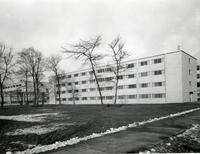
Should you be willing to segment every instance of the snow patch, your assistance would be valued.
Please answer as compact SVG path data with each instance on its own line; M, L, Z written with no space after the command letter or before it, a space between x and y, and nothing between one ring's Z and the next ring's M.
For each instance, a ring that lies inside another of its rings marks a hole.
M105 131L106 132L98 133L94 133L88 136L83 137L79 138L77 137L70 139L66 141L58 141L53 144L47 145L39 145L31 149L28 149L24 151L19 151L14 154L28 154L44 152L60 148L60 147L64 147L64 146L76 144L83 141L87 141L87 140L103 136L105 135L114 133L125 130L128 128L131 128L143 125L149 123L165 119L174 117L179 116L190 113L195 111L200 110L200 108L194 108L196 109L191 109L186 111L180 112L174 114L166 115L168 116L163 116L158 118L154 118L144 121L139 122L135 122L126 126L122 126L117 128L111 128Z
M49 133L59 129L61 129L65 126L69 126L77 124L75 123L64 123L66 124L60 123L53 123L55 124L43 125L39 125L26 128L21 129L17 129L14 131L8 132L4 135L12 135L10 136L19 135L34 134L35 134L39 135Z
M42 122L46 120L44 119L48 116L56 116L60 113L44 113L40 114L24 114L12 116L0 116L0 119L12 120L16 121L31 122Z

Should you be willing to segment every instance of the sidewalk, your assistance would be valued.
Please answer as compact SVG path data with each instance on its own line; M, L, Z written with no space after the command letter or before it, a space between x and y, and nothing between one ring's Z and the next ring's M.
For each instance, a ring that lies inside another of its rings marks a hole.
M128 130L98 138L93 139L74 145L65 147L54 151L48 152L46 153L55 154L97 154L120 153L132 153L137 152L144 147L150 146L160 142L162 139L178 134L182 132L193 124L200 124L200 111L196 111L196 112L191 113L183 116L159 121L148 124L135 128L128 129Z

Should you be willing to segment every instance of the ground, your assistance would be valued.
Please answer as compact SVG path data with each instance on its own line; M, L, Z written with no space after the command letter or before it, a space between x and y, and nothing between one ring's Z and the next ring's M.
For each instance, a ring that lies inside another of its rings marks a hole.
M19 151L34 147L37 145L43 145L55 143L57 141L63 141L68 140L75 137L81 137L89 135L95 133L103 132L111 128L115 128L127 125L131 123L136 122L147 120L152 118L159 117L195 108L200 107L200 105L196 103L185 103L183 104L171 104L149 105L120 105L112 106L90 105L62 105L58 106L54 105L49 105L37 107L23 107L17 106L7 107L0 111L0 153L4 153L7 151Z

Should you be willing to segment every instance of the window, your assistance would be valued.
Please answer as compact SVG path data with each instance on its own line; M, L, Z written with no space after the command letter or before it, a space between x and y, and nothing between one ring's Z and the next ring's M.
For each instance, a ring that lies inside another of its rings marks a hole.
M157 70L156 72L155 70L153 74L156 75L161 75L162 74L162 70Z
M189 68L189 76L191 74L191 70Z
M88 82L93 83L95 82L95 79L92 79Z
M141 88L145 88L149 86L149 84L147 83L141 83L140 86Z
M82 100L87 100L87 97L82 97Z
M60 92L63 94L67 92L65 91Z
M191 59L190 58L188 59L189 63L191 63Z
M77 97L73 98L77 101L80 99Z
M144 99L151 98L151 95L149 94L141 94L140 93L139 98Z
M118 99L125 99L127 97L124 95L120 95L119 94Z
M108 77L103 80L107 81L110 81L114 78L112 77Z
M72 90L68 90L68 93L72 93Z
M103 73L104 71L104 69L100 69L96 71L99 73Z
M118 77L119 80L123 79L123 76L121 75L119 76Z
M66 98L62 98L62 101L66 101Z
M159 93L155 94L152 94L152 98L165 98L165 94L163 93Z
M124 86L120 85L119 87L118 85L118 89L124 89Z
M158 87L159 87L164 85L164 82L155 82L154 81L153 86Z
M76 89L76 90L73 91L76 93L78 93L80 91Z
M128 98L131 99L136 99L137 97L137 95L128 95Z
M189 86L191 86L191 81L189 81Z
M106 96L106 100L112 100L114 97L115 96Z
M200 79L200 74L197 74L197 79Z
M105 71L107 72L111 72L113 70L110 68L106 68Z
M65 78L64 74L62 77L61 75L61 79L64 80Z
M112 90L114 88L112 87L105 87L105 90Z
M153 60L154 64L157 64L162 62L162 59L160 58L156 59Z
M96 100L96 97L90 97L90 100Z
M129 73L128 78L134 78L135 76L135 74L130 74Z
M100 87L100 90L103 91L104 91L104 87Z
M197 65L197 70L200 70L200 65Z
M140 77L144 77L148 76L148 72L142 72L141 74L140 72Z
M78 77L78 74L74 74L74 77Z
M84 76L86 75L86 72L82 72L81 75Z
M71 75L68 75L68 78L71 78Z
M86 92L87 90L86 89L82 89L82 92Z
M143 66L148 65L148 61L142 61L141 63L140 61L140 66Z
M133 62L132 64L128 64L127 67L128 68L133 68L134 66Z
M128 85L128 87L129 89L134 88L136 88L136 84L130 84L132 85Z
M68 98L68 101L72 101L72 98Z
M82 84L86 84L86 81L82 81Z
M95 91L96 88L90 88L90 91Z
M72 85L70 84L72 83L68 83L68 86Z
M200 87L200 82L197 82L197 87Z
M61 86L64 87L65 85L65 83L62 83Z
M75 82L75 85L78 85L78 82Z
M104 80L104 78L99 78L98 80L99 82L103 82Z

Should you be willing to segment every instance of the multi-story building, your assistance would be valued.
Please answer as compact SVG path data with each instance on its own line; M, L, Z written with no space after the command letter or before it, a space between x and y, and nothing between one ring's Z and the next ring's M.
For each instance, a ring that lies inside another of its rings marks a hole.
M120 74L119 78L118 93L117 103L127 104L142 103L173 103L192 102L197 101L197 82L196 78L197 74L196 68L197 64L197 59L183 51L172 52L143 58L127 61L122 64L126 67L126 71ZM92 73L90 69L86 69L88 70L84 70L68 73L66 73L65 78L63 78L61 85L61 94L62 104L100 104L100 98L98 93L96 84ZM113 74L108 66L102 66L98 68L97 67L96 71L98 75L98 79L100 84L103 97L104 103L113 103L114 93L114 82L115 82Z
M200 61L198 61L197 64L197 100L200 101Z
M6 86L3 87L4 91L4 100L7 106L8 105L13 105L20 104L24 104L27 98L26 94L25 81L21 80L20 81L10 82L12 83L7 83ZM42 82L40 85L40 92L38 97L40 102L45 103L48 101L49 97L49 84L45 82ZM33 103L34 97L33 82L29 81L27 83L27 87L28 99L29 103Z

